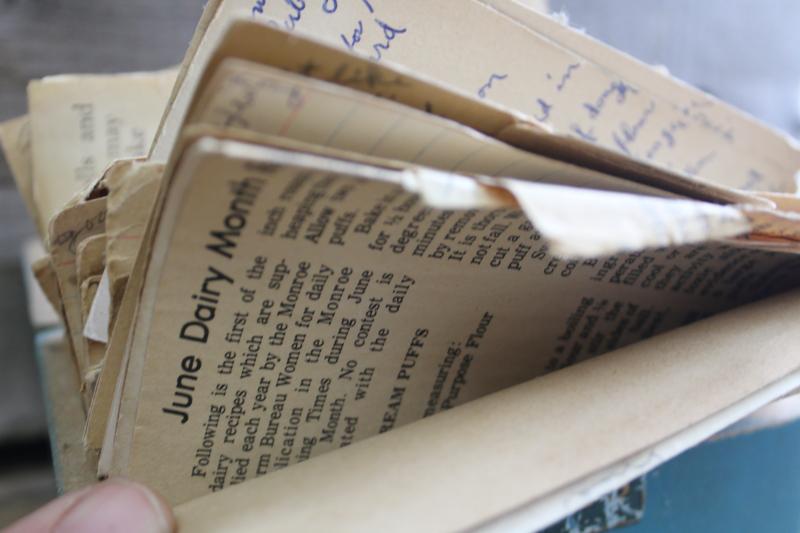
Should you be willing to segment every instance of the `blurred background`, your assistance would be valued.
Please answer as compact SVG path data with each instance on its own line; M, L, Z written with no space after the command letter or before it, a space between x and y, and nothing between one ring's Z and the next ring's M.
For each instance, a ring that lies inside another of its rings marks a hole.
M800 47L800 2L793 0L688 0L550 0L550 10L566 13L572 25L651 64L665 65L671 73L796 136L800 135L800 62L796 54ZM158 69L180 63L201 11L204 0L0 0L0 121L25 114L25 88L29 79L62 73L103 73ZM56 495L46 431L46 417L41 398L32 341L34 333L26 315L20 256L21 244L34 233L4 160L0 159L0 527ZM523 0L540 7L542 0Z

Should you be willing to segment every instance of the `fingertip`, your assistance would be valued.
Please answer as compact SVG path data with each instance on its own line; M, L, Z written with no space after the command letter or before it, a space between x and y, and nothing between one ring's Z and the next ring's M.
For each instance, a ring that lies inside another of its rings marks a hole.
M145 500L147 508L150 508L148 512L153 518L158 528L153 531L168 533L173 533L177 528L172 508L162 496L153 490L143 485L127 480L121 478L117 479L112 478L109 482L127 486L126 490L139 491L140 497Z
M170 507L161 497L151 490L139 484L121 479L113 479L97 485L76 501L58 518L52 529L53 533L90 533L112 531L123 533L172 533L175 529L175 521Z

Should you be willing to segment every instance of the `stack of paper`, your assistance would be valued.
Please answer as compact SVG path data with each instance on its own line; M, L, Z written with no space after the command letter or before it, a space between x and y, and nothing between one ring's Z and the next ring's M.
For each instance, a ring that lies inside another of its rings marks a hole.
M86 408L85 447L99 452L97 476L123 475L151 485L176 505L185 530L257 530L266 522L277 530L445 530L542 527L800 385L800 359L791 322L800 301L790 290L799 284L800 208L795 179L800 153L794 142L739 112L513 0L379 0L266 3L262 1L211 0L176 78L175 72L47 78L30 84L30 116L2 125L2 143L50 255L34 266L37 278L64 321Z

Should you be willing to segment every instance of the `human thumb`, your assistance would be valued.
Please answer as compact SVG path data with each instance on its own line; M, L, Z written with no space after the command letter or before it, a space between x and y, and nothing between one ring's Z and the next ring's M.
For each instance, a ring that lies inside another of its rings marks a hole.
M120 479L114 479L64 495L10 526L4 533L97 533L104 532L127 533L172 533L175 529L175 522L170 508L163 499L142 485Z

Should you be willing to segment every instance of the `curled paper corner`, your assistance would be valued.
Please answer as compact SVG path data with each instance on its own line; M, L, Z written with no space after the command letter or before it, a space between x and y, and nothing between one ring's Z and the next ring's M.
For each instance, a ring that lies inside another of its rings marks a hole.
M559 257L570 259L585 259L603 257L623 253L630 253L653 249L685 245L700 244L711 241L722 241L746 235L750 232L750 225L746 218L734 210L735 216L726 220L722 224L715 222L715 234L711 236L698 235L692 236L681 230L655 238L644 236L640 239L630 242L613 239L588 239L589 233L582 233L580 240L572 239L568 236L556 235L550 228L542 229L542 223L540 218L538 224L534 220L534 225L548 243L552 254ZM683 220L681 224L705 225L708 219L702 216L693 220L689 219ZM574 228L569 233L577 233Z
M551 245L551 250L558 255L574 258L596 257L622 252L630 252L653 248L691 244L730 238L748 233L752 227L751 220L736 207L689 200L655 198L628 194L523 182L516 180L503 180L535 227Z
M488 178L472 177L424 168L413 168L403 171L402 176L402 185L409 192L419 194L423 201L428 205L435 208L449 210L484 209L492 209L504 207L517 207L518 205L512 195L504 189L493 186L492 180Z
M412 169L403 173L403 184L406 190L419 194L429 206L441 209L493 209L505 207L521 209L536 229L549 244L553 253L561 257L587 258L668 246L675 246L732 238L749 233L753 227L752 219L741 208L691 200L658 198L509 179L464 176L426 169Z

